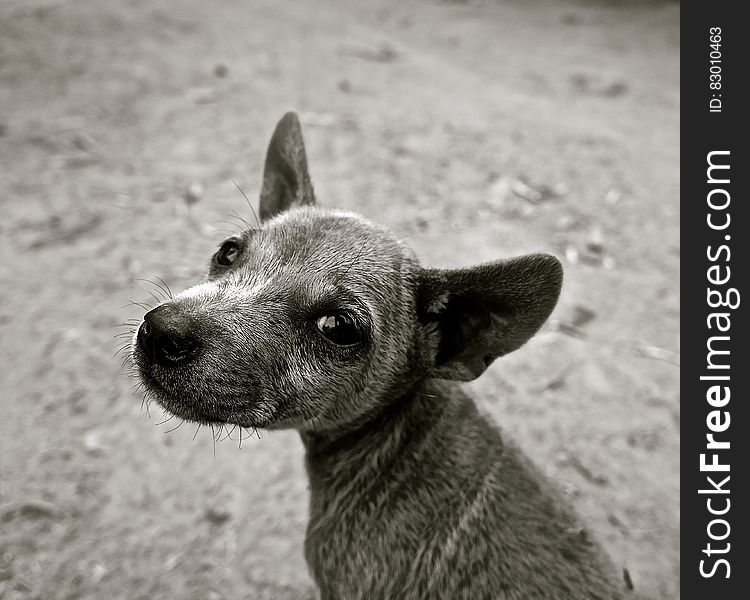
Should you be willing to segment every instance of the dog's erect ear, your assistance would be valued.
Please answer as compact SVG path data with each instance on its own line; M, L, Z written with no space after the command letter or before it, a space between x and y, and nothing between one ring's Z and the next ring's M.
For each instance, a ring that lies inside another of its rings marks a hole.
M313 188L310 180L301 128L297 115L293 112L287 112L277 125L270 141L266 156L260 200L260 219L265 221L293 206L315 204Z
M549 316L557 301L562 283L562 266L554 256L543 254L534 254L458 270L426 269L421 274L418 301L418 315L434 350L431 377L468 381L480 376L496 358L517 349L533 336Z

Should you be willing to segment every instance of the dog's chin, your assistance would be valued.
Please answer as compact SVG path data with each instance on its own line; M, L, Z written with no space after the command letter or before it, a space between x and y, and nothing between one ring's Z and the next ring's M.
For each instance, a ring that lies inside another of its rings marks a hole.
M236 425L243 427L256 429L270 427L269 419L257 408L241 406L238 402L222 398L204 398L197 396L194 390L186 389L180 389L181 386L172 383L166 384L146 368L140 368L140 379L144 386L147 400L152 400L172 415L184 420L207 425Z

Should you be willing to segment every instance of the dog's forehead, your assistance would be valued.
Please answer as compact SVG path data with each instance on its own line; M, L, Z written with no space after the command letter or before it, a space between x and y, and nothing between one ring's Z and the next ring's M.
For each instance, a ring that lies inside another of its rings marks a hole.
M270 222L254 236L251 242L259 256L274 263L303 266L309 269L337 270L343 267L348 268L353 264L365 262L373 266L388 270L388 266L402 255L403 248L396 238L386 230L353 213L320 210L316 208L303 208L288 211Z

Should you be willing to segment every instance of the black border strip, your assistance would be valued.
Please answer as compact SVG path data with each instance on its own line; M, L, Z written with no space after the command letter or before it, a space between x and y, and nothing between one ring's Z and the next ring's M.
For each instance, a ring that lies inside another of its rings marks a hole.
M748 215L750 167L747 138L750 132L745 114L750 107L746 88L749 28L740 13L746 8L741 1L683 2L681 9L681 340L682 349L681 394L681 576L682 598L731 600L750 597L750 536L748 529L750 436L748 378L750 363L744 349L750 342L747 309L750 304L750 289L747 285L750 257L746 248L750 229ZM730 448L707 449L708 434L713 434L715 442L729 442ZM714 462L730 470L701 471L701 453L708 465ZM714 290L710 300L728 299L730 306L709 307L709 289ZM714 336L711 347L730 354L714 354L709 365L708 340ZM712 27L720 28L720 42L712 48ZM711 65L721 77L712 79L722 84L711 89ZM714 168L708 175L708 155L715 165L729 165L728 169ZM726 313L728 317L710 317L711 313ZM727 332L719 329L731 324Z

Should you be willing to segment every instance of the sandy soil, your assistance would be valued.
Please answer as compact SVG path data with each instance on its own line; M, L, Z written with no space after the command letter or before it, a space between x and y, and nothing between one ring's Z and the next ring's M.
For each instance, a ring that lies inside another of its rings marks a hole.
M471 387L482 405L568 495L640 592L652 598L677 599L679 558L678 215L679 10L675 4L577 1L550 2L322 1L7 0L0 4L0 408L0 597L7 599L300 599L313 597L302 553L307 501L301 443L291 431L214 444L210 432L183 425L146 412L114 353L119 323L143 313L128 301L152 302L147 277L160 276L177 290L199 279L216 244L249 212L232 180L256 197L265 145L275 122L288 107L298 109L305 127L310 163L320 203L355 210L387 224L410 241L427 265L462 265L532 250L551 251L564 258L567 280L560 304L547 328L525 348L500 362Z

